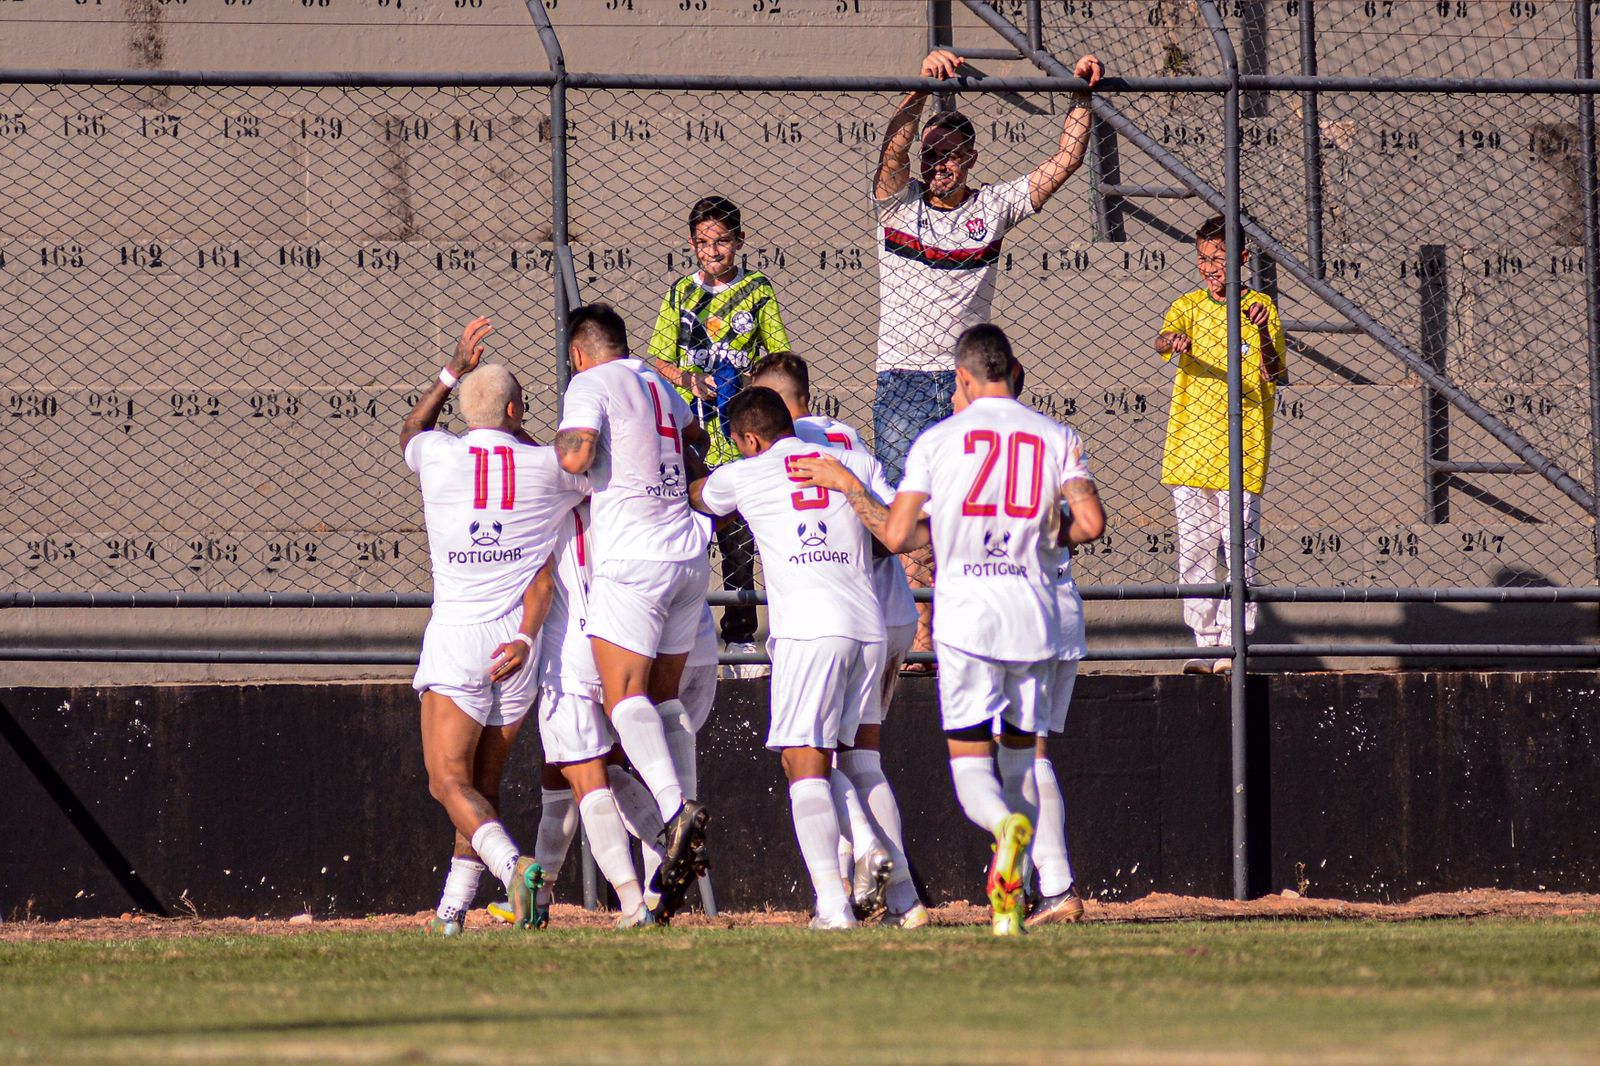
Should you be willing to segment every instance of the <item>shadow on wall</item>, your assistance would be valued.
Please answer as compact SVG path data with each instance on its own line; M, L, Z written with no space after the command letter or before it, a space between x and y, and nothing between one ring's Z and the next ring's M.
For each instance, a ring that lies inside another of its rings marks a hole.
M1600 608L1594 605L1569 603L1447 604L1433 603L1405 603L1389 605L1332 604L1304 605L1262 604L1255 640L1264 643L1289 643L1520 644L1600 644ZM1464 654L1433 656L1406 656L1385 660L1394 669L1470 668L1475 669L1552 669L1593 667L1596 658L1510 657L1491 659ZM1547 576L1536 569L1507 566L1493 574L1492 588L1556 588ZM1253 668L1279 672L1349 668L1351 661L1324 657L1280 658Z

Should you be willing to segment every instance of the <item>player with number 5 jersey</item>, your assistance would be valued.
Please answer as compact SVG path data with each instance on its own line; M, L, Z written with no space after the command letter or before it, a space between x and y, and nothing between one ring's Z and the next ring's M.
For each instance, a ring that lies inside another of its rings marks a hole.
M791 809L798 841L816 893L817 918L812 928L839 929L858 924L837 868L841 834L829 780L835 749L852 744L863 720L878 721L878 683L883 661L885 632L871 578L872 538L843 495L806 484L794 468L800 460L830 451L858 477L871 481L877 472L878 491L888 493L876 460L864 454L833 451L798 439L790 412L777 392L756 385L738 394L727 407L731 440L745 458L720 467L691 486L691 500L698 509L716 517L740 511L751 528L765 572L771 639L771 719L766 746L780 753L790 788Z
M685 795L663 722L682 718L679 685L688 654L695 645L708 584L707 531L688 506L688 485L703 473L705 434L675 390L628 351L625 322L609 305L578 307L569 318L569 354L574 375L566 393L555 447L568 473L588 473L593 484L591 527L598 562L591 587L588 628L606 711L628 757L654 795L665 825L658 920L669 921L694 877L705 868L704 829L710 813Z

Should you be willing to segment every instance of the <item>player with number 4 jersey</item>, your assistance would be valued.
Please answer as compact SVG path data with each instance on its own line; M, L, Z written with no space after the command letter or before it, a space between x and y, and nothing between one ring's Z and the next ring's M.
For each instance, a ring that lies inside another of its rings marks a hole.
M705 868L704 828L710 815L702 805L685 795L662 720L684 715L678 689L688 654L695 644L709 578L706 529L688 507L688 482L703 472L704 433L674 389L629 352L624 321L611 307L598 304L578 308L569 316L569 353L573 371L555 444L563 470L590 474L594 487L591 509L593 537L598 559L590 596L588 629L607 714L627 756L653 793L665 824L658 919L669 921L697 872Z

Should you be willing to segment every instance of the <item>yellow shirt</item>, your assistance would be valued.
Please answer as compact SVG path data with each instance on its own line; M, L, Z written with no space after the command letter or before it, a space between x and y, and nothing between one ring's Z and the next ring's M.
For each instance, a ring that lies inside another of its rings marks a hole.
M1229 487L1228 466L1227 341L1226 303L1214 300L1206 289L1186 293L1172 304L1163 321L1162 332L1179 332L1191 338L1190 350L1178 357L1161 472L1161 483L1222 491ZM1259 328L1246 319L1241 323L1243 482L1246 492L1262 493L1270 452L1275 385L1263 380ZM1269 310L1267 328L1282 362L1286 349L1279 313L1269 296L1247 289L1242 293L1241 310L1259 302Z

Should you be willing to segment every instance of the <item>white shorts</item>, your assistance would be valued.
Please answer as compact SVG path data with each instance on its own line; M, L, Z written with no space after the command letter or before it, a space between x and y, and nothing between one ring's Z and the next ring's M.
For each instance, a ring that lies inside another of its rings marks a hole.
M880 721L879 688L885 645L880 641L867 643L844 637L825 637L807 640L770 638L767 647L772 660L771 693L771 718L766 747L775 750L790 747L835 748L853 743L858 727L864 720Z
M1051 708L1048 725L1048 733L1059 733L1063 731L1075 685L1079 664L1078 660L1058 660L1049 685L1048 700Z
M679 683L679 699L684 705L690 731L698 733L707 720L713 707L718 678L718 666L714 661L709 665L696 665L686 666Z
M898 671L904 664L907 656L913 647L918 623L913 622L901 625L892 625L887 627L887 634L885 671Z
M997 717L1025 734L1040 734L1048 731L1050 714L1049 691L1058 660L1024 661L994 660L970 654L935 640L935 647L938 663L938 680L943 728L946 732L994 723L998 732Z
M537 720L546 763L560 764L579 763L606 756L617 743L617 738L603 711L599 689L586 690L584 686L572 685L572 692L545 685L540 689Z
M709 582L709 561L703 554L687 560L675 561L613 559L598 562L590 590L586 633L646 657L687 653L694 647Z
M520 606L508 614L490 622L465 625L445 625L430 621L425 630L419 664L412 687L420 693L431 690L449 699L481 726L505 726L522 720L537 694L541 666L536 647L521 670L503 683L492 683L489 676L494 648L511 640L520 627L522 612Z

